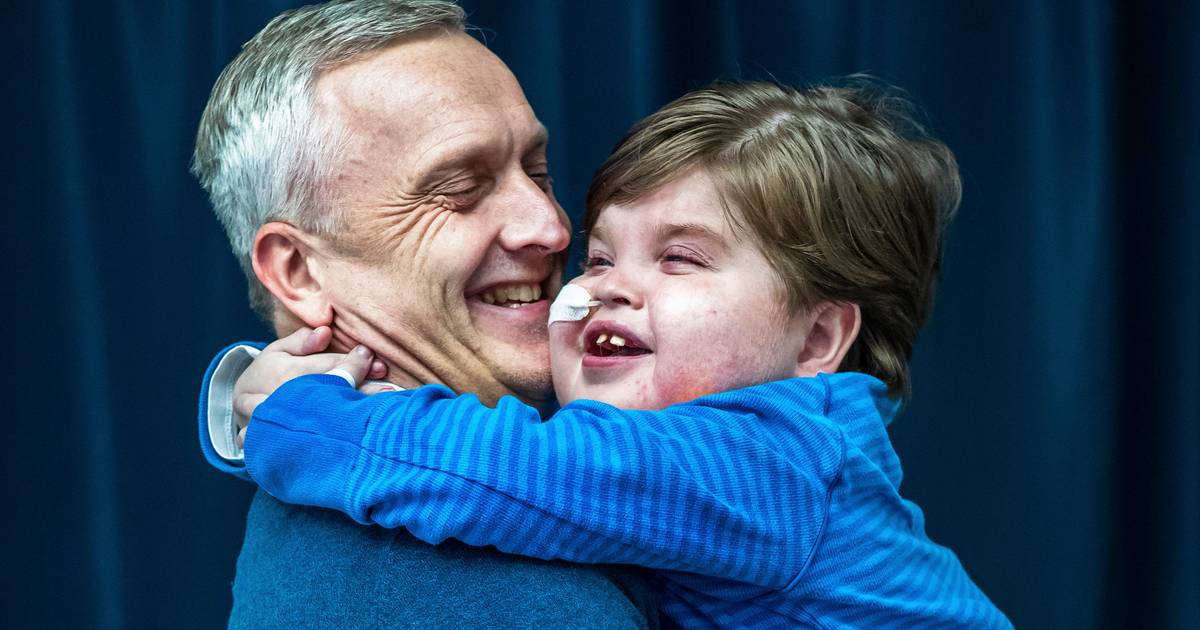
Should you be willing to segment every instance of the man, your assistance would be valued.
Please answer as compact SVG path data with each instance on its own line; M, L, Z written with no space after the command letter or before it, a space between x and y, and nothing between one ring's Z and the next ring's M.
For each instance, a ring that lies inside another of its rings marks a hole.
M546 135L511 73L500 60L463 32L462 9L442 0L361 0L306 7L280 15L251 40L218 79L199 127L193 169L208 193L248 277L252 304L282 337L301 327L331 326L334 350L346 351L360 343L370 346L401 387L437 382L491 401L510 394L536 405L552 400L546 331L547 297L559 289L560 255L570 241L565 216L553 197L546 162ZM341 515L282 505L260 492L252 506L234 588L233 627L528 626L642 626L655 623L644 585L626 575L588 567L532 561L454 544L427 547L405 533L361 527ZM238 471L236 445L214 434L216 450ZM228 401L209 401L215 410Z

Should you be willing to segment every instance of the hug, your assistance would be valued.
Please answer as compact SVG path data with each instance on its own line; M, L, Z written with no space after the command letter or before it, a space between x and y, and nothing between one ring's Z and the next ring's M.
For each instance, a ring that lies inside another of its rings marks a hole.
M804 88L761 82L720 82L685 94L637 123L596 172L586 199L584 269L562 276L571 231L548 174L547 135L505 64L465 32L462 10L438 0L350 0L287 11L251 40L218 80L198 131L194 167L247 275L252 303L281 339L271 344L233 344L217 355L204 377L200 418L201 445L213 466L259 483L234 586L231 627L338 626L809 627L1011 627L949 550L928 539L921 509L900 495L901 467L886 430L910 396L909 359L933 301L946 226L958 205L961 187L952 151L925 131L903 97L867 81Z

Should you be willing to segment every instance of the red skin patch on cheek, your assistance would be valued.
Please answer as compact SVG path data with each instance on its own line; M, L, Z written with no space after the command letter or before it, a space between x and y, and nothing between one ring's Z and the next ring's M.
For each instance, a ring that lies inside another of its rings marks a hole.
M736 376L728 374L729 369L714 365L704 367L685 374L678 372L657 380L657 396L663 407L678 403L690 401L711 394L727 389L720 384L732 382Z
M682 299L676 298L670 302L671 309L659 312L662 321L681 322L681 330L677 328L669 332L653 378L651 395L659 408L678 403L690 401L703 396L721 391L723 383L728 382L730 368L717 357L723 353L719 347L711 348L704 342L690 343L684 340L702 340L721 333L721 324L719 310L697 303L692 295Z

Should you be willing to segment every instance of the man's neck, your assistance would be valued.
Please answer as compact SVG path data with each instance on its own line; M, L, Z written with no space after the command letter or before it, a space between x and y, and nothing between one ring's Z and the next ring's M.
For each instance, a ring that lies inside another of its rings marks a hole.
M386 335L371 326L358 335L351 334L335 321L331 327L333 334L328 352L347 353L360 343L370 348L388 366L388 374L384 379L407 390L429 384L445 385L457 393L474 393L485 405L494 406L503 396L512 396L537 409L544 419L554 413L559 407L553 391L546 386L535 391L523 391L511 388L503 383L474 356L466 353L457 361L431 344L407 343L402 335ZM304 326L303 322L286 312L276 315L274 325L276 334L281 338ZM414 350L418 347L426 347L425 351Z

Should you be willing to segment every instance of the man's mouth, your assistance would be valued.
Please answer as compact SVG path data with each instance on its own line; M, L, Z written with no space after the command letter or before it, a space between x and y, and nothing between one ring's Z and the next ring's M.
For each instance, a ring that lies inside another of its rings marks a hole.
M536 283L522 283L493 287L478 294L478 298L486 304L516 309L538 302L542 299L543 289L541 285Z

